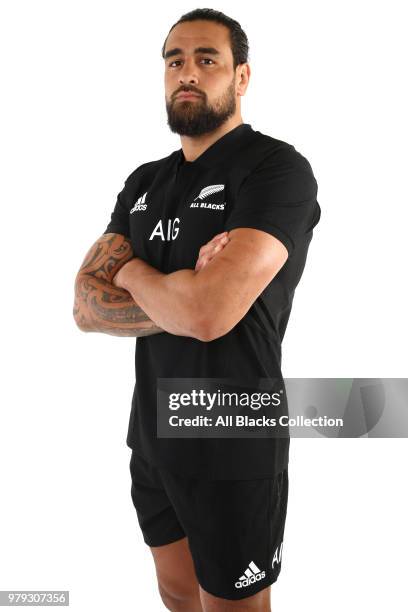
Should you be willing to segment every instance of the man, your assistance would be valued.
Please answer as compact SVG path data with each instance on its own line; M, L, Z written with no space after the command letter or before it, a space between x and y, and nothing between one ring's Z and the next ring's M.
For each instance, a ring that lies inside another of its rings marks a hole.
M150 546L156 569L159 591L166 607L173 611L270 610L270 587L280 573L288 491L289 437L262 438L160 437L157 431L157 395L160 379L231 379L243 381L281 378L281 343L290 313L294 291L302 275L312 231L320 217L316 182L309 162L291 145L258 132L242 121L240 100L249 84L248 39L238 23L216 10L198 9L184 15L169 31L162 50L165 67L165 97L169 128L180 135L182 147L165 158L143 164L128 177L118 197L109 225L88 253L77 276L74 315L79 329L121 336L137 336L136 379L127 443L133 449L130 464L133 500L145 542Z

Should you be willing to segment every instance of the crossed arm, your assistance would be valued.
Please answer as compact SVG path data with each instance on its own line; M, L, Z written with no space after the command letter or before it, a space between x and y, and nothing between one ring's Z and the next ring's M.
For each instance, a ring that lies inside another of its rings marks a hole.
M82 331L91 332L99 332L117 336L133 336L137 337L156 334L165 331L155 323L133 298L129 292L113 283L114 276L133 256L131 242L123 235L115 233L108 233L101 236L90 248L83 261L75 280L75 295L73 311L73 315L77 325ZM205 267L215 254L221 250L229 240L226 231L215 236L206 244L200 248L195 268L197 272Z
M135 258L126 263L116 275L114 281L116 285L127 290L146 313L164 329L173 334L193 337L203 341L210 341L225 335L240 321L263 290L270 282L285 262L288 254L283 244L273 236L261 230L245 228L238 228L229 232L229 243L200 271L184 269L168 274L163 274L142 260Z
M95 269L98 259L96 254L88 254L90 260L84 269L90 266L94 269L90 279L87 273L86 278L78 279L77 295L94 309L104 313L104 321L99 321L95 329L89 329L88 315L80 308L75 315L78 326L87 331L102 331L112 333L108 318L120 318L124 313L134 319L132 334L126 326L119 326L115 331L115 335L143 335L165 331L177 335L188 336L204 341L210 341L226 334L240 321L263 290L271 281L285 263L288 255L286 248L277 238L263 231L249 228L239 228L230 230L228 243L214 255L204 267L196 266L196 270L184 269L168 274L162 273L139 258L135 258L126 244L115 244L115 234L107 234L107 240L111 240L110 255L103 267ZM108 291L99 295L99 302L91 295L98 283L107 289L107 284L112 288ZM144 332L134 333L136 329Z
M158 333L162 331L143 311L127 291L113 285L112 280L118 270L134 256L130 241L121 234L109 233L101 236L92 246L86 255L75 280L75 293L73 313L76 324L82 331L91 332L99 332L117 336L140 336Z

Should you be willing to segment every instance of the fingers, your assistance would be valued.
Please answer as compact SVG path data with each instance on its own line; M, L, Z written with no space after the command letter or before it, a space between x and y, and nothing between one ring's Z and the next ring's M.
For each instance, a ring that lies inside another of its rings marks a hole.
M195 270L197 271L201 269L219 252L220 252L229 241L228 232L223 232L213 237L209 242L201 247L199 252L199 256L196 263Z
M217 240L218 241L211 242L201 248L199 252L199 258L211 257L220 250L228 243L229 239L228 237L224 237Z
M199 258L196 263L195 268L196 271L198 271L205 267L206 264L208 263L209 259L205 258Z
M221 246L225 246L229 240L229 237L227 236L227 232L223 232L225 233L219 235L215 237L209 242L204 245L200 248L199 255L200 257L208 254L213 251L215 247Z
M215 239L226 235L228 234L228 231L224 231L224 232L218 234L214 236L210 242Z

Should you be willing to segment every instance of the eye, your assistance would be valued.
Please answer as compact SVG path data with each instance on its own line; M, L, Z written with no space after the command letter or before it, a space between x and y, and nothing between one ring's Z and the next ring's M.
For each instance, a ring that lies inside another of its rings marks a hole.
M213 63L209 65L214 65L215 63L213 59L209 58L204 58L200 61L211 62ZM172 60L168 65L170 67L174 67L171 65L178 63L180 63L181 60Z

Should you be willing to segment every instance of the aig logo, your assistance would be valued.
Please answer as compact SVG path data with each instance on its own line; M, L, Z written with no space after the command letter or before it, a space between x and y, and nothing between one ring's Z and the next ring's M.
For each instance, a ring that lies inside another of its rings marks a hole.
M179 227L180 219L176 217L174 220L170 219L167 220L167 228L162 220L159 220L149 238L149 240L159 237L162 241L166 241L175 240L179 233Z

